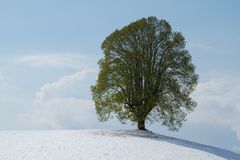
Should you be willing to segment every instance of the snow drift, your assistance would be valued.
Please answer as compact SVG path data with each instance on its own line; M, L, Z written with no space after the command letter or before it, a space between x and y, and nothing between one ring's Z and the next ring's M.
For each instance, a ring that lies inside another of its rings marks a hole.
M107 160L165 160L224 160L222 159L231 160L240 160L240 155L232 152L217 148L199 144L183 140L156 134L146 131L131 130L127 131L96 130L87 130L77 131L71 131L0 131L0 159L3 160Z

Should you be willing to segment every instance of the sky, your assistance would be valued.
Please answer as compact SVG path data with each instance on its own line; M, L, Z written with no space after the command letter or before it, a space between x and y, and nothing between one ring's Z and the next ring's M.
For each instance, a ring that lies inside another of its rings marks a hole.
M172 136L223 148L240 153L240 88L239 84L240 78L240 29L240 9L240 1L234 0L204 0L198 1L186 0L180 1L168 0L136 0L128 1L106 0L102 1L92 0L43 0L39 1L25 0L20 1L14 0L0 0L0 130L31 130L64 129L133 129L137 127L130 123L124 125L113 119L105 123L98 122L91 96L90 87L95 83L99 69L97 63L103 55L100 46L104 39L112 32L142 17L155 16L159 19L166 19L171 25L174 31L182 32L186 40L186 47L192 56L192 60L200 77L198 86L192 96L198 104L195 111L191 113L181 129L177 132L171 132L157 123L147 125L148 129L158 133Z

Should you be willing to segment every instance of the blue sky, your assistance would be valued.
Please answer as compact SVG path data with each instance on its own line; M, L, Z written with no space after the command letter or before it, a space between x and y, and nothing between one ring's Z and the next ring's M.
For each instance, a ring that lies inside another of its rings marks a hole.
M168 132L167 129L156 124L147 127L156 132L220 147L240 153L240 102L238 96L240 92L239 82L240 78L240 35L240 23L239 19L240 13L240 1L234 0L229 1L225 0L179 1L166 1L154 0L150 1L136 0L129 1L125 0L120 1L112 0L99 1L95 0L76 1L50 0L32 1L28 0L12 1L0 1L0 129L74 129L107 128L113 129L124 128L136 128L130 124L121 126L115 119L105 123L97 122L89 88L95 82L98 70L97 61L102 57L101 44L105 37L116 29L128 24L133 21L143 17L152 16L168 20L172 26L173 30L182 32L186 39L188 49L193 57L193 62L197 67L197 72L200 76L199 86L192 96L198 103L198 107L188 118L182 129L176 133Z

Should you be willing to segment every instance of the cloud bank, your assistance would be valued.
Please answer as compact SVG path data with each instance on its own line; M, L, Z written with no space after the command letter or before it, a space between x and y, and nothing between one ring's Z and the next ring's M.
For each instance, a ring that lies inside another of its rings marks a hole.
M240 88L239 84L240 80L240 77L226 74L212 74L208 80L204 82L199 83L196 91L193 95L194 99L198 102L198 106L194 112L189 116L189 121L193 123L199 123L225 126L231 128L236 134L240 142L240 104L239 96L240 94Z
M37 92L33 104L33 108L31 114L23 115L23 117L27 117L26 121L29 121L31 128L36 129L77 129L100 128L108 128L109 126L119 128L120 123L115 120L108 123L103 123L99 122L95 113L95 109L94 104L91 99L90 86L95 83L96 70L84 70L72 74L63 76L54 82L44 84Z

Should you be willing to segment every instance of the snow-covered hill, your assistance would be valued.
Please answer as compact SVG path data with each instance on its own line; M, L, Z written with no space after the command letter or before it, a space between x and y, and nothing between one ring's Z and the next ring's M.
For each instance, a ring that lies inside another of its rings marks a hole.
M0 131L0 160L221 160L225 159L230 160L240 160L240 155L232 152L216 148L195 143L170 137L158 135L147 131L140 131L136 130L124 131L98 130L84 130L80 131Z

